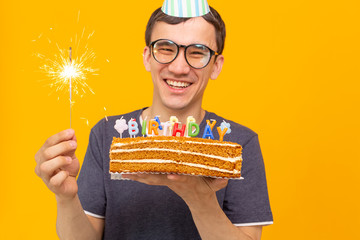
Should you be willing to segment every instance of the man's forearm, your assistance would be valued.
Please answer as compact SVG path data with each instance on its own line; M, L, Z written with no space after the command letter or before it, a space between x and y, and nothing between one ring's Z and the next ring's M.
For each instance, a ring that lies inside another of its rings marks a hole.
M193 219L200 235L203 240L253 240L253 238L231 223L231 222L225 214L218 203L216 196L215 194L207 199L203 199L200 201L193 201L195 202L187 201L188 205L192 214Z
M76 194L76 197L70 200L65 201L57 199L57 220L56 225L57 233L60 239L64 240L73 239L79 240L83 239L90 240L94 240L101 239L101 236L97 233L84 212L79 199Z

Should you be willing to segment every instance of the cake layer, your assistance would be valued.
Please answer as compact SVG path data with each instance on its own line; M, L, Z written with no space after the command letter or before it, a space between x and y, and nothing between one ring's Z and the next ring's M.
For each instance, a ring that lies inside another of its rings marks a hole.
M209 145L230 146L237 147L242 145L238 145L240 144L229 142L216 140L199 138L183 137L163 136L157 136L153 137L146 137L126 138L113 138L113 143L121 143L121 145L133 144L139 142L166 142L185 143L189 142L194 143Z
M145 138L143 137L123 139L115 138L112 145L112 150L119 149L132 149L136 148L140 149L147 148L157 148L174 149L186 151L192 151L211 155L215 155L225 157L235 157L241 155L242 147L238 144L227 142L221 142L217 140L205 139L197 138L177 137L173 137L159 136L157 137L149 137Z
M225 170L218 168L210 167L203 165L187 165L169 160L162 160L151 162L151 160L145 160L139 163L133 162L123 162L125 161L118 162L114 161L110 162L110 166L111 172L128 173L137 173L135 172L144 173L172 173L194 175L199 175L213 177L238 178L242 177L240 171L236 170L231 171Z
M126 172L131 173L137 172L160 173L174 173L218 177L235 178L241 178L242 149L241 145L234 143L208 139L183 137L154 136L156 137L118 138L114 138L110 151L110 173L122 173Z
M188 151L183 151L168 149L160 149L152 148L154 149L147 148L145 149L119 149L111 150L110 155L112 160L125 160L132 159L130 160L145 159L159 159L159 153L161 153L162 158L169 159L178 162L187 162L194 163L211 166L221 166L221 168L230 170L234 169L237 163L241 163L241 156L234 158L229 158L219 157L215 155L197 154L199 153Z

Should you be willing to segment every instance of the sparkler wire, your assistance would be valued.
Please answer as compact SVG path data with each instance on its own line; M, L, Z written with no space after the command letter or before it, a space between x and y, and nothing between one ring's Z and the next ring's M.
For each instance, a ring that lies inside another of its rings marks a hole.
M71 119L72 111L72 79L70 75L69 81L69 85L70 89L69 90L70 94L69 92L70 96L70 127L71 129L71 124L72 120L71 122L72 117ZM69 55L70 61L70 67L72 63L72 48L70 47L69 51L70 51Z

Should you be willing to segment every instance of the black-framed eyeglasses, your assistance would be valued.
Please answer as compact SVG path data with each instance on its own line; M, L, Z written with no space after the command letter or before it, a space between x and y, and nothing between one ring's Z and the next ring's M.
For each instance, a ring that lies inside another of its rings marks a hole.
M213 55L220 55L208 47L202 44L191 44L186 46L177 44L171 40L165 39L159 39L150 43L151 51L153 56L156 61L162 64L167 64L173 62L178 55L180 47L184 47L184 54L186 62L193 68L198 69L205 68L209 63Z

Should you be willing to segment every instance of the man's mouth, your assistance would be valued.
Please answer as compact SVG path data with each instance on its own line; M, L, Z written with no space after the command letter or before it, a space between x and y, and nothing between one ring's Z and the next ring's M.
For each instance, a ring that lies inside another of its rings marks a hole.
M191 83L180 81L169 80L165 80L165 81L169 87L170 86L171 88L178 89L182 89L187 87L191 85L193 83Z

